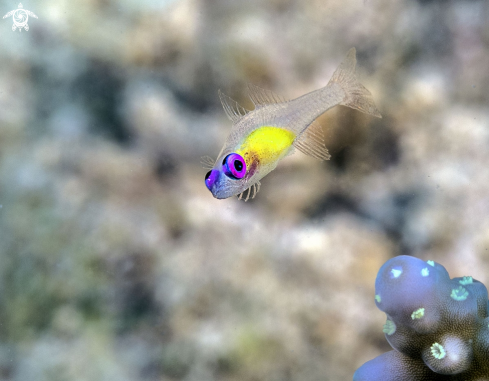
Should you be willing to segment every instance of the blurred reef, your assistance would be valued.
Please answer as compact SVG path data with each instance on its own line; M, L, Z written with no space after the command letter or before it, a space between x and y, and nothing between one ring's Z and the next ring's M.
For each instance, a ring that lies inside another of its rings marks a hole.
M348 380L360 365L390 349L380 331L384 319L371 301L375 294L373 280L380 266L393 256L406 254L443 263L452 276L471 275L487 285L489 270L489 108L489 22L489 1L343 0L141 0L31 0L22 4L39 17L29 20L29 32L12 32L12 19L1 19L0 59L0 381L126 380L191 381L279 381ZM358 59L357 77L371 92L384 118L379 120L339 106L319 118L332 159L323 163L298 153L285 160L263 181L260 193L250 202L214 200L204 185L205 170L199 164L200 156L217 154L231 126L217 99L218 88L246 107L252 107L245 90L248 81L291 99L324 86L350 47L356 47ZM18 3L3 3L4 15Z

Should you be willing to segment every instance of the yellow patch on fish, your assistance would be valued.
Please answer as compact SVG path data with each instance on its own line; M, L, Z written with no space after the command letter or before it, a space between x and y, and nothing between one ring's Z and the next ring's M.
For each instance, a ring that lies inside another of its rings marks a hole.
M248 167L250 167L255 158L262 164L269 164L282 158L291 146L296 137L294 133L288 130L279 127L263 126L253 131L243 142L236 152L243 157Z

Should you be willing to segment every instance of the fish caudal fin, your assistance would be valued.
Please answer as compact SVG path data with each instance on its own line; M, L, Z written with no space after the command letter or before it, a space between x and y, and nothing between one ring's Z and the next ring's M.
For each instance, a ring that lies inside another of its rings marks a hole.
M330 83L336 83L342 87L346 95L344 100L339 104L344 105L370 115L377 117L382 118L381 114L377 108L370 92L362 85L358 81L355 76L356 56L356 52L355 48L350 48L345 59L338 67L331 78Z

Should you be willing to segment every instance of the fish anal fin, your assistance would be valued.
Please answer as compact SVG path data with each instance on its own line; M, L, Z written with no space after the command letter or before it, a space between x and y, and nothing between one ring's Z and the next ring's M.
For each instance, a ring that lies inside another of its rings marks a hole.
M218 92L220 100L225 112L229 119L235 123L239 121L249 111L240 105L234 100L228 96L223 93L219 90Z
M376 106L371 94L357 79L355 75L356 57L356 52L355 48L351 48L348 52L346 58L338 67L331 78L330 83L336 83L340 85L346 94L344 99L340 104L360 111L376 117L383 118Z
M303 153L309 156L316 158L320 160L329 160L331 156L325 146L322 127L317 121L312 122L306 130L293 142L293 146Z
M285 98L269 90L266 90L259 87L250 83L249 82L248 87L249 96L257 108L258 107L270 104L275 104L287 102Z

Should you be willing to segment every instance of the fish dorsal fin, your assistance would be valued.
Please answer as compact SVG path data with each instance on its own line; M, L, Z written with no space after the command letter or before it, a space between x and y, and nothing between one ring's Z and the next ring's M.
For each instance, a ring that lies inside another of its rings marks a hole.
M200 160L200 162L203 168L206 169L213 169L215 162L216 161L209 156L202 156Z
M218 92L220 100L225 112L229 119L235 123L241 119L249 110L248 110L241 106L234 100L223 93L219 90Z
M282 103L286 102L285 98L272 92L273 91L263 89L250 83L249 82L248 87L249 95L256 107L265 106L263 105Z
M326 147L324 142L323 131L320 124L316 121L315 121L309 125L309 126L293 143L294 147L303 153L309 156L322 160L329 160L331 156L330 155Z

